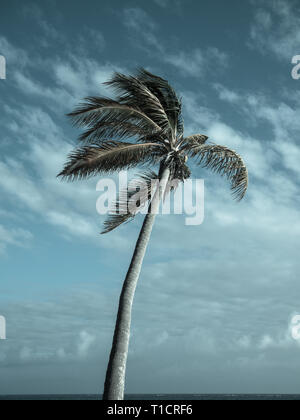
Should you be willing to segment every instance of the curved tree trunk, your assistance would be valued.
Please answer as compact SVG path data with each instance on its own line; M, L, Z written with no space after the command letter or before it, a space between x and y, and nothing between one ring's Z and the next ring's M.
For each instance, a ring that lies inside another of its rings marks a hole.
M161 169L160 183L151 202L148 213L145 217L136 245L129 269L126 276L120 297L119 306L114 335L112 347L109 360L104 388L103 400L123 400L124 396L125 376L130 334L132 304L144 257L151 233L157 212L168 182L170 173L168 168Z

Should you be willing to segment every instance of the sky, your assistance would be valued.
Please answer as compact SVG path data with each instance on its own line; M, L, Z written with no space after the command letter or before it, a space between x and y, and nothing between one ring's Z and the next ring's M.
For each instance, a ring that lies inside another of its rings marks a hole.
M232 148L242 155L249 172L249 190L240 204L233 200L227 180L192 164L193 178L205 180L205 220L200 226L185 226L184 215L158 215L135 296L126 381L126 393L300 393L300 343L291 336L291 318L300 312L299 250L300 240L300 200L298 195L300 180L300 81L292 78L292 57L300 54L300 9L297 2L282 0L241 1L147 0L27 1L1 1L0 32L0 54L6 58L6 79L0 80L0 314L7 319L7 340L0 340L0 394L83 393L102 393L120 292L142 221L141 217L107 235L99 235L105 218L96 212L98 178L72 183L61 182L56 177L71 150L76 146L79 130L71 126L66 115L87 95L114 95L103 84L116 70L130 75L140 66L167 79L182 98L186 134L205 133L213 142Z

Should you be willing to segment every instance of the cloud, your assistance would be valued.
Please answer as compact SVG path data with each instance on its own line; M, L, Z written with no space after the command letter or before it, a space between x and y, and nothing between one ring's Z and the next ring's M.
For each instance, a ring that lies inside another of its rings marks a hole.
M41 83L30 78L23 73L18 70L16 70L13 75L15 81L17 86L23 93L32 97L37 97L43 102L52 110L63 113L68 106L69 109L75 105L75 99L73 95L65 89L62 89L58 87L50 88L51 87L46 87Z
M5 37L0 35L0 53L4 56L5 56L7 62L7 66L12 66L17 64L17 65L22 67L23 68L27 65L28 67L31 63L31 61L29 56L27 52L20 48L18 48L12 45Z
M197 48L189 53L182 51L172 54L166 54L164 60L177 68L181 71L183 75L188 76L197 77L201 77L211 68L219 66L222 68L226 68L228 64L228 56L226 53L222 52L216 48L208 47L207 49L201 50Z
M8 163L0 162L0 185L2 189L9 195L17 196L20 200L16 203L17 207L21 202L25 204L32 210L43 212L44 208L44 200L42 195L30 177L24 177L24 169L23 165L19 163L14 160L10 160Z
M169 6L170 4L169 0L154 0L154 4L155 3L159 6L163 8L165 8Z
M135 46L138 46L148 52L150 52L151 49L157 52L162 53L164 52L164 48L162 43L155 34L158 30L158 26L144 10L140 8L128 8L123 10L122 21L123 25L129 30L129 32L135 35L138 33L141 35L139 42L136 42L136 37L134 37L134 42Z
M219 96L220 99L233 104L238 102L241 100L241 96L237 93L218 83L217 83L213 85L214 89L218 92Z
M38 26L40 28L42 36L39 40L44 47L51 47L51 41L60 42L65 41L65 37L63 36L61 31L56 27L56 25L49 22L42 9L36 4L32 3L29 3L22 7L22 11L25 18Z
M21 228L8 228L0 224L0 255L5 252L7 246L12 245L18 246L20 247L24 247L28 246L31 242L33 238L33 234L29 231Z
M265 154L262 146L263 142L256 143L252 156L254 162L256 154L256 161L263 175L271 172L276 162L278 166L276 171L278 175L278 168L283 166L297 176L299 176L299 169L298 160L300 156L300 148L298 142L300 131L300 125L298 116L300 111L300 101L293 102L289 99L287 103L282 97L274 102L273 98L260 94L250 94L231 91L220 85L214 86L219 94L219 98L229 103L245 116L251 115L252 122L256 125L267 122L271 128L273 134L272 139L268 141L268 147ZM255 142L251 141L251 146L254 146ZM295 179L290 178L291 182L295 182ZM276 181L272 178L272 184ZM290 182L286 178L286 183Z
M296 3L285 0L275 0L271 1L265 1L261 3L261 6L255 13L254 21L251 27L250 36L250 46L257 48L263 52L267 51L282 61L284 59L287 63L290 62L291 58L299 52L300 30L300 18L299 11L296 6Z
M3 156L0 162L0 187L7 197L18 198L14 202L16 211L24 208L33 212L52 225L63 227L74 235L91 236L92 229L97 236L94 224L91 220L92 208L89 216L84 217L82 199L85 200L87 196L92 199L93 195L96 203L96 195L95 186L91 190L86 186L79 188L60 183L56 176L62 167L67 155L71 149L71 145L65 140L63 132L59 126L55 124L50 115L38 108L29 108L21 110L14 110L6 108L8 119L12 114L16 119L15 134L21 133L25 144L18 160ZM76 202L75 207L71 204L69 200ZM31 175L28 170L28 163L31 170ZM39 176L32 175L32 171Z
M154 53L167 64L171 65L179 70L183 76L202 77L213 68L216 72L218 68L225 69L228 65L228 61L229 57L227 53L221 51L217 48L213 46L207 47L203 49L196 48L192 50L183 50L177 49L173 52L170 46L166 47L165 43L161 40L157 34L159 31L159 27L143 9L139 8L130 8L124 10L123 24L128 28L131 33L139 34L139 42L134 36L134 42L135 46L139 46L152 56Z
M31 98L37 96L41 103L53 112L62 115L74 107L83 98L96 92L107 96L108 90L102 83L109 79L114 71L127 72L117 64L113 64L106 60L100 63L94 58L96 50L98 55L105 47L105 39L100 31L83 26L72 46L64 40L64 54L57 53L55 57L45 57L40 54L38 49L26 51L9 42L7 38L0 35L0 53L4 55L10 69L8 81L13 83L12 88L16 87L23 93ZM42 80L35 75L39 72L45 76ZM76 45L76 53L72 51ZM30 5L35 9L36 5Z
M112 75L114 71L125 71L121 67L115 66L108 62L100 65L97 61L79 54L75 55L70 54L67 59L48 60L49 62L40 64L41 70L47 72L48 76L52 79L52 83L47 85L38 81L28 75L23 71L16 70L12 73L12 77L20 91L27 95L38 97L41 103L53 112L62 115L70 111L86 96L97 93L97 94L107 96L108 90L103 86L103 82L108 80Z
M55 226L59 226L65 228L69 233L70 231L73 235L77 235L82 237L95 238L95 233L97 230L97 228L91 224L88 220L76 214L68 212L68 214L60 213L56 211L49 211L47 215L49 222Z
M250 348L252 344L251 339L251 337L245 335L238 338L237 343L238 346L244 349L246 349Z
M105 39L102 33L99 31L91 28L85 27L82 32L79 36L79 45L78 45L80 52L79 56L86 56L86 52L88 48L90 54L94 49L98 54L101 52L105 49L106 43Z
M9 304L1 302L1 312L5 313L7 324L7 340L1 348L0 357L1 369L6 366L27 365L40 365L40 362L49 363L69 362L89 358L100 353L100 359L105 351L111 339L112 328L115 309L110 303L108 295L88 284L77 289L69 290L68 296L63 292L51 297L46 301L42 302L30 301L24 302L15 300ZM91 318L88 323L86 317Z
M129 9L124 9L124 19L123 23L128 29L139 30L140 30L142 26L145 26L146 32L153 31L151 30L157 29L157 25L154 22L143 9L139 8L127 8Z
M263 335L257 344L258 349L266 350L269 349L284 349L282 350L295 349L300 351L299 341L294 339L292 335L292 328L294 324L290 321L289 324L285 330L277 331L276 335L272 336L273 335L267 334Z
M99 194L96 190L98 180L94 179L84 182L68 183L58 180L56 176L61 171L67 156L73 148L60 125L44 109L30 106L18 108L13 108L6 106L2 115L4 125L7 129L9 134L23 139L17 159L3 155L0 160L0 191L5 195L7 203L13 203L15 214L22 212L22 218L32 222L32 213L44 222L57 228L57 232L62 234L64 238L70 240L70 236L79 237L98 245L118 249L125 249L130 239L117 232L111 236L108 243L105 237L100 235L102 221L96 210L96 204ZM15 120L12 128L11 124L11 118Z
M153 231L151 259L146 258L134 301L132 330L128 366L127 392L138 392L138 378L143 377L143 392L193 392L213 392L216 385L215 380L210 383L212 373L218 371L228 378L232 372L243 372L247 380L239 384L239 391L258 392L256 381L252 382L251 373L254 368L265 371L267 365L284 367L286 358L295 361L295 366L299 366L299 347L293 342L287 346L273 345L285 334L290 314L298 309L297 293L298 283L297 272L300 267L292 265L298 251L292 240L288 249L282 249L281 245L287 232L263 231L257 214L251 229L252 235L245 229L244 221L239 218L233 226L220 228L218 223L207 223L197 229L187 230L176 216L160 217ZM74 379L77 371L81 376L81 381L75 380L69 389L83 392L85 381L93 385L93 393L104 381L105 369L108 359L120 290L118 282L111 290L86 284L67 292L51 293L45 302L15 302L0 306L7 319L9 342L0 352L1 369L10 368L11 376L15 366L30 366L30 371L26 372L27 381L49 366L56 366L56 378L66 378L65 366ZM223 198L222 203L225 213L241 216L244 211L236 208ZM233 382L218 382L218 392L238 392ZM211 209L219 210L220 197L213 201L213 193L209 198ZM290 380L286 372L281 379L281 390ZM271 389L264 378L261 386L264 391ZM80 366L83 362L93 366L92 370ZM172 259L165 254L166 242ZM49 383L44 389L47 393L52 389ZM93 373L95 364L99 365L99 371ZM247 260L244 255L243 249L247 249ZM271 337L272 341L264 339L265 335ZM295 288L292 298L289 290ZM189 380L187 386L184 379L188 376ZM199 386L199 376L204 379ZM169 391L170 381L173 388Z
M2 153L0 161L0 188L7 198L8 203L14 202L15 212L26 210L24 216L30 219L30 212L34 212L39 217L59 229L64 233L87 239L99 240L100 222L97 223L96 202L97 197L96 186L97 180L92 181L81 184L69 184L60 182L56 177L63 167L67 156L74 147L64 131L62 120L64 113L69 111L83 98L96 91L105 95L107 89L101 87L101 83L107 80L115 70L123 70L109 63L99 65L96 61L85 56L80 57L70 54L66 59L49 60L47 70L45 64L36 57L30 63L23 60L25 68L21 71L15 70L12 75L19 93L31 98L38 97L40 106L31 105L29 100L25 105L17 105L3 100L3 111L1 121L6 137L14 137L19 144L19 154L13 158L6 152ZM31 70L35 60L36 69L46 72L50 79L50 84L46 85L32 77ZM3 44L9 47L9 52L16 60L23 57L28 57L26 53L12 45L2 37ZM117 234L110 242L112 246L124 247L124 239L118 240ZM93 31L89 31L89 37L98 36Z
M86 357L88 353L90 348L95 341L96 339L96 337L92 335L85 331L81 331L79 337L80 339L78 345L78 353L79 357L84 358Z

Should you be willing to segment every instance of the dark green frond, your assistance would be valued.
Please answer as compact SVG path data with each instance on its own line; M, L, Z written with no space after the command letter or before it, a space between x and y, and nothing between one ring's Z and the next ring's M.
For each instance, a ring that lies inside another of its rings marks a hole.
M201 145L205 144L208 139L208 137L204 135L200 134L195 134L197 135L192 135L188 137L182 139L180 148L186 152L187 153L189 153L190 150L193 151L193 148L198 146Z
M122 224L128 223L129 222L134 219L135 215L129 214L131 213L128 213L124 214L110 214L107 219L104 223L104 228L101 233L101 234L105 234L111 232Z
M159 126L167 136L171 134L171 129L169 121L165 111L160 101L148 88L148 87L137 78L133 76L129 76L119 73L115 73L111 80L105 83L105 85L112 86L118 95L116 100L121 104L141 110L145 114Z
M122 191L108 217L104 224L104 230L100 233L104 234L113 230L122 224L131 221L140 211L144 206L150 202L152 194L152 182L158 179L158 175L152 171L148 171L141 174L138 178L131 181L128 187L125 191ZM130 206L131 201L138 192L138 203L133 203L135 207Z
M184 155L180 152L176 151L172 151L167 154L162 160L163 164L168 166L170 170L171 178L172 179L177 179L181 181L183 181L189 178L191 174L190 170L186 164L186 156Z
M159 132L149 135L147 134L138 138L137 137L137 142L139 142L143 143L151 141L151 142L155 142L159 143L163 146L168 150L169 150L169 142L166 142L165 136L160 132Z
M81 135L79 138L80 141L86 144L91 144L95 143L100 144L110 139L118 140L122 140L127 138L135 138L137 142L145 142L144 138L147 139L146 142L159 142L160 138L159 133L162 131L157 131L156 127L151 127L147 128L143 125L134 124L130 122L126 121L119 121L116 120L107 122L103 121L94 125L83 133Z
M74 125L81 126L85 126L89 128L93 128L101 126L101 124L114 123L119 124L126 123L130 123L146 131L150 130L150 132L156 131L160 131L160 127L150 118L141 111L130 106L118 103L118 102L108 98L96 97L87 97L84 103L80 104L75 110L68 115L72 120Z
M242 158L234 151L226 147L218 145L199 145L192 148L190 152L191 156L196 158L198 164L222 175L225 175L231 182L231 188L235 197L240 200L245 196L248 185L248 171Z
M148 71L142 68L140 68L137 75L138 79L142 81L153 94L158 98L162 105L167 115L171 125L173 132L175 132L179 135L183 134L184 128L183 120L181 112L182 108L181 100L177 95L175 91L172 87L168 82L168 81L158 76L154 75Z
M58 175L71 181L80 178L86 178L101 173L118 171L134 167L138 165L154 163L159 160L160 154L162 153L161 146L155 143L149 143L137 144L111 141L95 146L86 146L78 149L69 155L69 159L62 172Z

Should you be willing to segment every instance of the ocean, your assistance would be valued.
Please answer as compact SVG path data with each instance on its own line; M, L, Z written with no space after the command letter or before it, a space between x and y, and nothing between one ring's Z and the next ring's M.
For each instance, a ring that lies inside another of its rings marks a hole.
M182 401L195 400L237 400L287 400L291 401L300 400L300 395L288 394L129 394L125 396L125 400L150 400L148 401L157 400L161 401L170 400L178 400ZM101 400L101 395L64 395L16 395L0 396L0 400L31 400L35 401L39 400L44 401L94 401Z

